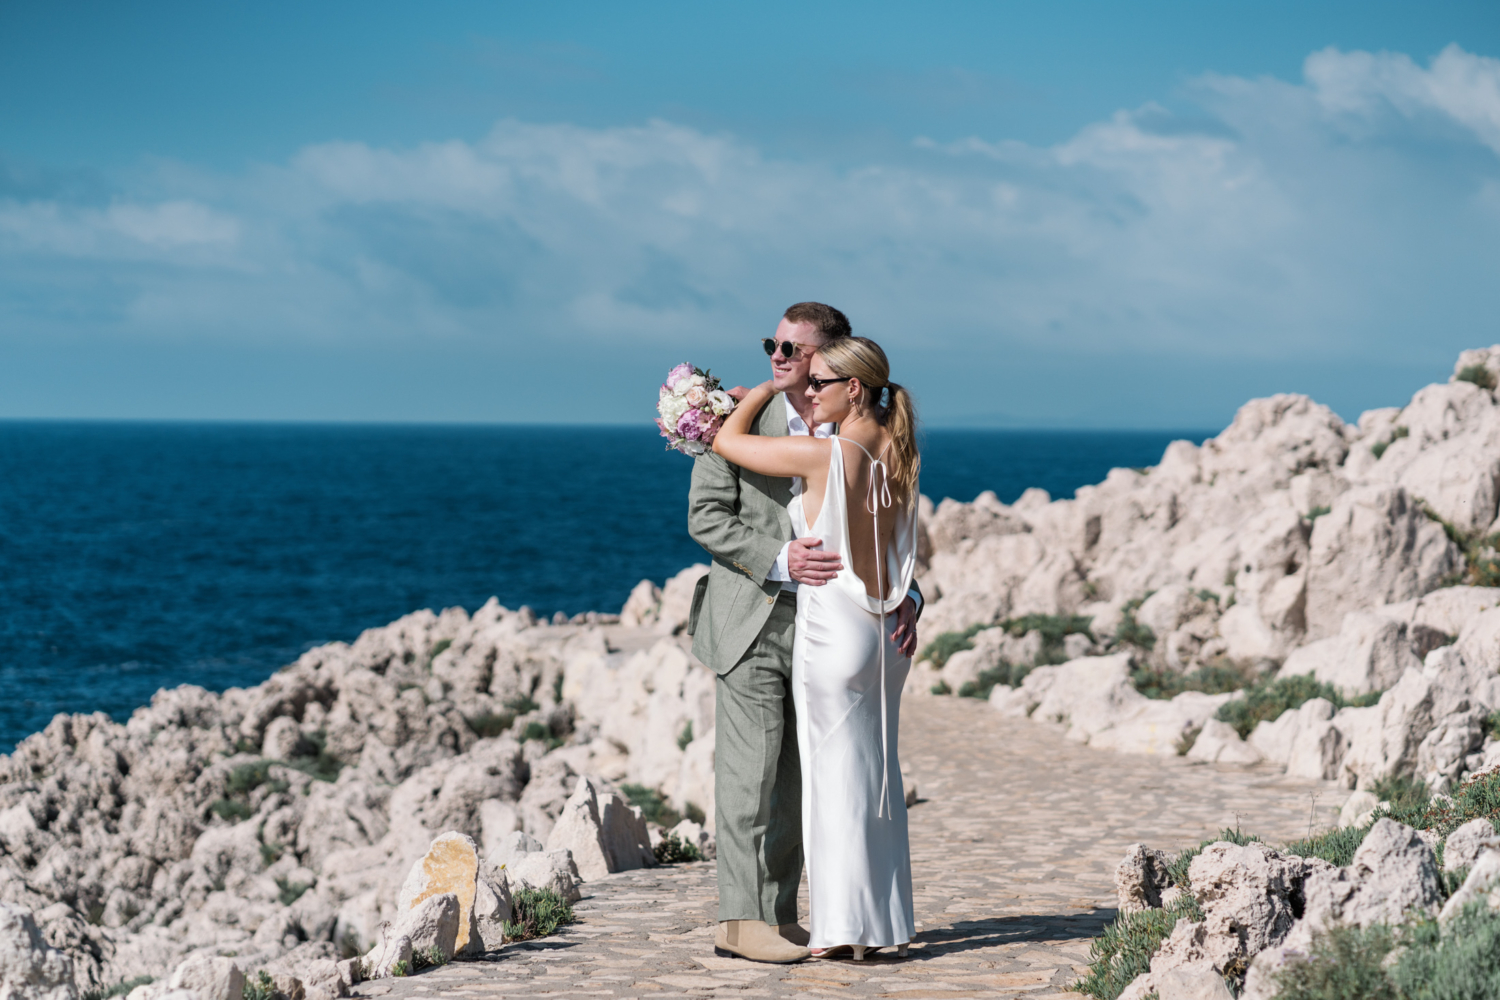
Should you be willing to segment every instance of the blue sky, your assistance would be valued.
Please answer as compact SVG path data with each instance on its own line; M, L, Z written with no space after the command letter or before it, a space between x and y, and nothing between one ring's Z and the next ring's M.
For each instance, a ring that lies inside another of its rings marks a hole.
M549 421L648 421L661 372L684 357L741 382L762 376L757 345L789 302L830 300L885 346L931 424L1217 428L1251 395L1305 391L1351 418L1447 375L1459 349L1500 342L1500 11L1491 3L358 4L8 3L0 4L0 417Z

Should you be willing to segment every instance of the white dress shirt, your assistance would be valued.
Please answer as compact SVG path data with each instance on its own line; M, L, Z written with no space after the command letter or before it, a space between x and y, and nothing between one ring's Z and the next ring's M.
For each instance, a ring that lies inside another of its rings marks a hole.
M767 573L767 579L781 582L783 593L795 593L799 586L790 576L788 561L790 540L781 549L774 565ZM792 405L789 396L783 394L789 435L809 436L809 427ZM811 430L811 437L826 439L833 435L835 425L831 423L821 423ZM802 477L792 477L792 491L794 496L802 493L803 485ZM908 592L919 610L922 604L919 593L914 589Z

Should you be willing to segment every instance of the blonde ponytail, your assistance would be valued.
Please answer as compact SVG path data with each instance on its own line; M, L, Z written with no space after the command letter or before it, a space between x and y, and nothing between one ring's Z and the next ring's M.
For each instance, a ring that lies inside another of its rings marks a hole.
M867 338L850 336L828 341L817 352L834 372L841 377L857 378L865 394L862 403L891 436L891 452L888 464L895 493L903 506L916 502L920 469L920 457L916 441L917 420L911 396L905 388L889 379L889 362L884 352L876 342Z

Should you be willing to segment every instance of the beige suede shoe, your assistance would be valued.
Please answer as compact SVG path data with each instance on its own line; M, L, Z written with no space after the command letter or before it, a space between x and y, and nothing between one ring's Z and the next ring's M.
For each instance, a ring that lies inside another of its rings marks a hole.
M807 947L810 940L810 933L798 923L780 924L776 930L782 938L800 947Z
M774 927L758 920L732 920L719 922L715 937L715 954L724 957L738 957L753 961L778 964L789 964L806 960L810 955L809 949L792 943L781 936Z

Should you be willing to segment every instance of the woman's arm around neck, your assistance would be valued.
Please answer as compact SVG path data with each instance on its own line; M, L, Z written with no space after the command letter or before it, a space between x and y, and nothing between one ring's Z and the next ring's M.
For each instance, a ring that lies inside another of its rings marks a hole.
M712 450L729 462L754 472L777 477L809 477L821 471L829 461L829 441L807 436L790 436L772 437L750 433L754 419L775 394L771 381L767 381L751 390L727 418L715 438Z

